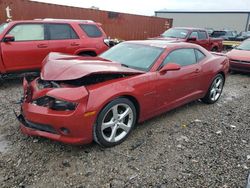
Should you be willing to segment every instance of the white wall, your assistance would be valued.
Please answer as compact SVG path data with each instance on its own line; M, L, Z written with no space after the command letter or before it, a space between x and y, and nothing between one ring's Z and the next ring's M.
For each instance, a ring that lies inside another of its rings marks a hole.
M190 27L209 28L213 28L217 30L224 29L230 29L235 30L239 32L245 30L248 16L248 13L156 13L157 18L158 17L169 18L173 18L173 26L176 27L181 27L181 26L186 27Z

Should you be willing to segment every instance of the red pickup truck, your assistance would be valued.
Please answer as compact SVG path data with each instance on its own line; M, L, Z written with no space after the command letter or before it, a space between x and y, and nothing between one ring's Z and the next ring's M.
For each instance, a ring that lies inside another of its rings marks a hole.
M194 43L199 45L210 51L221 52L223 49L222 39L214 38L210 38L206 30L204 29L194 28L180 27L177 27L169 29L163 33L160 37L155 38L155 39L168 40L178 41Z
M0 25L0 79L12 75L12 73L23 72L40 69L43 59L51 52L57 52L87 56L95 56L107 50L109 47L108 41L106 35L102 29L100 24L89 20L72 20L50 19L42 19L38 20L16 21Z

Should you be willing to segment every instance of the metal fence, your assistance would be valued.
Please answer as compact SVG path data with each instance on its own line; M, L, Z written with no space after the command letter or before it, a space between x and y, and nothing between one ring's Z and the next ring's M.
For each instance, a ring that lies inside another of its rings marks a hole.
M30 1L26 0L0 0L0 21L5 22L10 19L13 20L24 20L42 18L50 18L73 19L84 19L93 20L101 23L103 28L109 37L116 38L125 40L144 39L151 37L159 36L159 35L172 26L173 19L160 18L152 16L143 16L116 12L102 11L93 9L81 8L43 3Z

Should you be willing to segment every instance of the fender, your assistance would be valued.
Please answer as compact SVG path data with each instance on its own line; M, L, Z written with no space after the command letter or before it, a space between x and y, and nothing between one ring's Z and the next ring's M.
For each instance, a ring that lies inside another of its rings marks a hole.
M0 74L2 74L6 73L6 71L3 60L2 56L1 43L0 41Z

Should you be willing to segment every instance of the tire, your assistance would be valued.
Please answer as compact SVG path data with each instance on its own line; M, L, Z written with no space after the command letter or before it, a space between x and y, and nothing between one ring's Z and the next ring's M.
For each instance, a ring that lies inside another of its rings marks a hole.
M4 82L3 76L0 74L0 86L2 86Z
M222 74L217 74L215 78L214 78L212 83L207 93L204 98L200 99L205 103L210 104L213 104L218 101L220 97L223 90L223 88L225 80Z
M133 129L135 124L137 115L136 113L136 109L133 103L129 100L125 98L117 98L105 106L102 111L98 115L96 123L94 127L94 140L100 145L104 147L111 147L119 144L123 142L129 135Z
M211 51L214 52L218 52L218 48L217 47L213 47Z

